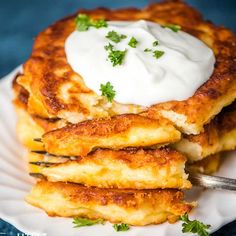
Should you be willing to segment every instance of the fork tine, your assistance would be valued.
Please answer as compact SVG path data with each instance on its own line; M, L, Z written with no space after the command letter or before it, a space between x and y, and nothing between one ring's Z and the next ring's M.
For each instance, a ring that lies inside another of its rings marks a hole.
M40 138L34 138L33 140L36 142L42 142L42 139Z

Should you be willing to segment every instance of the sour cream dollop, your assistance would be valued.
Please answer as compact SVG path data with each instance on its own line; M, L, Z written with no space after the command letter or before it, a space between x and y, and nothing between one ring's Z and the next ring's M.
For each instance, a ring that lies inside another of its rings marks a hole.
M198 39L182 31L174 32L168 28L164 28L158 24L142 20L134 22L108 22L108 27L97 29L92 27L87 31L82 32L76 31L72 32L66 40L65 45L65 51L68 62L74 71L81 75L87 87L91 89L98 94L101 94L100 88L101 84L111 83L116 91L115 101L125 104L132 104L144 106L149 106L157 103L175 100L181 101L191 97L200 86L209 79L213 71L215 60L214 53L208 46ZM115 50L123 50L128 49L122 65L113 66L108 57L108 52L103 48L110 43L113 44ZM128 36L117 44L105 37L110 30ZM158 59L154 57L152 52L144 52L146 48L153 50L164 51L164 54ZM128 44L133 36L138 42L135 48L131 48ZM158 46L153 46L153 41L158 41Z

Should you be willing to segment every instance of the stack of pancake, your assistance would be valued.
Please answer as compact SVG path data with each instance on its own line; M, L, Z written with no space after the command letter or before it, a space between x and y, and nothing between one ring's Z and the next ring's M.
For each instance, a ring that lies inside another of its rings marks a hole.
M165 221L174 222L183 214L190 211L195 204L185 202L182 190L192 188L185 169L207 173L215 172L220 164L219 152L235 149L236 143L236 103L232 103L236 97L236 38L229 30L204 21L197 11L179 1L169 1L164 3L154 4L142 10L134 9L126 9L111 11L105 8L82 12L96 19L103 18L107 20L136 20L143 19L163 24L171 23L180 25L183 30L197 37L209 46L214 51L216 59L215 69L209 80L198 89L192 97L183 101L172 101L154 105L148 108L133 105L120 104L115 101L111 102L86 87L81 76L74 72L67 62L64 50L64 43L66 39L75 28L74 16L58 21L37 36L31 57L24 65L22 74L18 74L12 85L15 96L14 103L18 117L17 133L22 143L28 148L29 172L38 180L26 200L31 204L43 209L51 216L101 218L114 222L120 222L136 225L158 224Z

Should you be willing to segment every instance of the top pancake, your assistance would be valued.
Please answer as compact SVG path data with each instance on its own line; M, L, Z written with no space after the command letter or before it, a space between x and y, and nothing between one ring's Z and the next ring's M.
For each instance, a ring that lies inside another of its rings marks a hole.
M139 106L133 105L126 105L115 102L110 103L103 97L95 93L86 87L81 76L73 71L67 62L64 47L64 43L66 39L75 29L74 15L59 21L38 35L35 41L32 54L28 61L25 63L23 75L18 78L18 82L27 89L30 95L28 102L28 112L46 118L62 118L72 123L77 123L81 121L89 119L113 116L117 114L132 113L139 113L150 118L158 118L162 116L169 119L183 132L189 134L197 134L203 129L203 125L207 123L225 106L231 103L236 98L236 39L232 32L222 27L215 26L207 21L204 21L199 13L194 9L179 1L168 1L163 3L153 4L142 10L128 8L112 11L104 8L88 11L80 11L89 15L95 19L104 18L107 20L136 20L143 19L163 24L171 23L181 25L183 30L193 35L203 41L214 51L216 58L215 68L213 73L209 80L198 89L193 96L186 100L182 101L173 101L157 104L145 110Z

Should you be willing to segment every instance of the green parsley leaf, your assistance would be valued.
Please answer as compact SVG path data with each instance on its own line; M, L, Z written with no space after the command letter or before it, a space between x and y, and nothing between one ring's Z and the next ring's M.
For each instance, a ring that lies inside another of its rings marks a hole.
M92 18L91 22L91 26L92 26L98 29L98 28L107 27L108 26L106 21L103 19L93 20Z
M130 228L128 224L122 223L120 224L114 224L113 227L117 232L122 231L128 231Z
M87 31L90 25L89 22L90 22L90 18L86 15L84 14L80 14L76 17L75 21L76 25L76 29L79 31Z
M120 65L121 65L123 61L126 54L127 50L122 51L118 50L114 50L114 45L113 45L109 43L108 45L104 46L105 50L108 51L109 55L108 53L108 58L111 62L113 66Z
M154 47L158 45L159 43L157 40L153 42L153 45Z
M153 50L153 56L157 59L164 55L164 51L155 50L154 52Z
M73 223L75 226L73 227L78 228L76 227L90 226L96 224L103 224L106 222L102 219L99 219L93 220L85 218L80 218L78 217L73 219Z
M112 51L114 47L113 45L109 43L108 45L104 46L105 50L108 51Z
M201 222L200 222L197 220L189 220L188 215L186 212L184 215L180 217L180 220L184 222L182 225L182 232L185 233L190 232L198 234L200 236L209 236L209 233L206 231L211 227L210 225L206 225Z
M102 27L107 27L107 22L103 19L95 20L91 19L88 15L84 14L78 14L78 15L75 20L76 25L76 29L79 31L86 31L90 28L89 27L101 28Z
M180 25L172 24L168 24L161 26L164 28L168 28L172 30L174 32L179 32L177 31L181 30L181 26Z
M129 42L128 45L131 47L136 48L136 46L138 42L136 38L132 37Z
M109 55L108 53L108 58L112 63L113 66L120 65L121 65L123 61L126 54L127 50L122 51L118 50L114 50L114 45L113 45L109 43L109 45L104 46L105 50L108 51Z
M110 60L113 66L120 65L121 65L125 57L127 50L122 51L118 50L111 50L109 53L108 57Z
M122 34L120 35L115 31L109 31L107 35L106 34L106 38L107 38L116 43L118 43L123 39L127 37L127 36Z
M100 91L102 92L102 96L106 96L109 102L112 102L116 94L115 89L114 91L113 87L110 82L107 82L105 85L103 84L100 85Z
M144 52L151 52L153 50L151 49L148 48L144 49Z

